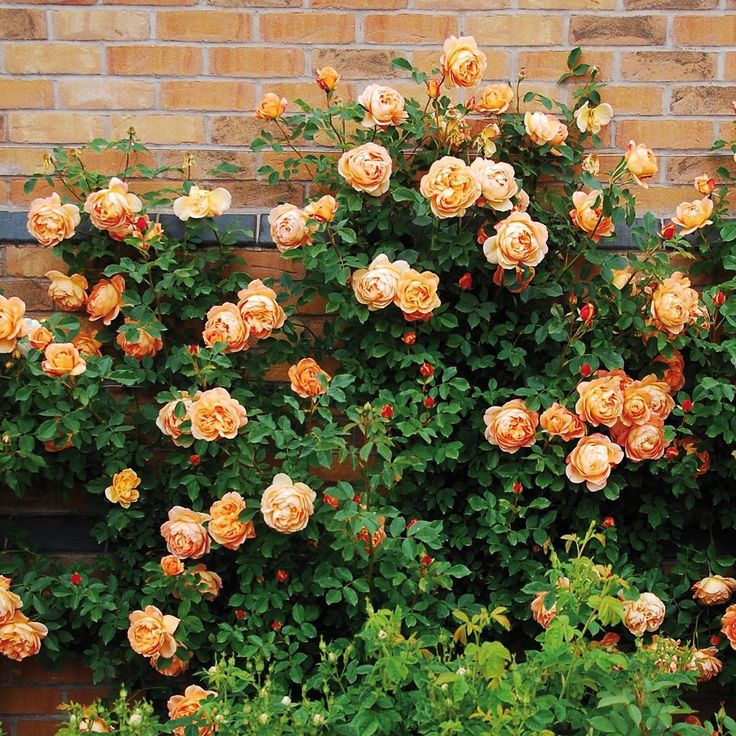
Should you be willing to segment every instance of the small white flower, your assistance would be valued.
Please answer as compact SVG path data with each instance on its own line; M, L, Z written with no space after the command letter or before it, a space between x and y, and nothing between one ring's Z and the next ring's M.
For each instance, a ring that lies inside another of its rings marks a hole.
M281 701L281 704L285 706L289 706L292 702L290 697L288 696L284 696Z
M313 724L316 725L320 725L324 724L324 717L320 714L315 714L312 719Z
M384 630L379 630L378 634L378 638L381 639L385 639L387 636L387 632Z
M269 717L267 713L264 713L260 714L259 719L260 723L264 724L268 723L269 719Z
M142 717L140 713L133 713L130 717L128 723L132 727L140 727L142 723Z
M458 675L462 677L463 676L466 674L466 669L463 667L459 667L456 672L457 672Z

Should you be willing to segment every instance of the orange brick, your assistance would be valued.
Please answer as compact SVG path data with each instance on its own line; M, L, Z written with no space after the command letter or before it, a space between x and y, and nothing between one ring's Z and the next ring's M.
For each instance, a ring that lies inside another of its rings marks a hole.
M48 80L19 80L4 78L0 78L0 98L3 102L3 107L7 109L17 109L22 108L41 109L53 107L53 99L52 82Z
M730 141L736 140L736 123L728 121L729 122L721 122L719 125L719 132L718 137L725 140Z
M255 177L256 163L256 154L247 150L238 151L221 149L219 150L199 150L194 153L192 165L192 174L194 178L207 178L211 176L208 172L220 163L228 163L237 167L239 172L232 174L219 174L218 178L229 179L251 179ZM161 166L182 167L185 152L181 150L163 150L161 154ZM243 141L242 148L247 149L247 142Z
M697 176L705 174L717 179L716 170L720 167L732 168L733 157L730 153L723 155L695 156L668 157L666 164L666 180L674 184L691 184Z
M731 52L726 54L725 66L724 73L724 81L732 81L736 80L736 52Z
M300 13L289 12L285 13L268 13L260 16L260 35L263 40L274 42L299 43L332 43L336 44L349 43L355 41L355 17L351 14L343 14L322 12L318 13L310 12Z
M683 201L691 201L695 196L693 186L683 187L659 187L651 186L647 189L637 189L636 193L637 205L637 210L640 212L650 211L656 214L672 215L677 205Z
M648 9L665 10L673 10L677 9L688 10L693 10L715 8L719 0L625 0L625 6L627 9L640 10Z
M27 148L8 146L4 146L0 148L0 175L5 176L27 176L42 170L43 160L43 155L48 151L38 148Z
M252 116L240 115L220 115L211 117L210 130L211 141L214 145L247 147L254 138L265 128L277 133L273 127L269 127L267 123Z
M450 35L458 35L458 17L454 15L393 13L368 15L364 18L364 36L367 43L397 44L423 44L427 43L440 44Z
M5 47L5 70L11 74L39 73L50 74L63 74L67 73L78 74L94 74L100 72L100 50L95 46L85 46L74 44L55 44L51 43L37 44L19 44L7 43Z
M7 139L7 120L6 115L2 114L4 115L0 115L0 142L5 142Z
M697 121L688 121L683 125L683 121L671 120L618 120L616 124L616 144L620 147L625 147L631 138L638 143L643 143L655 149L700 149L709 147L713 139L713 128L710 122L701 120Z
M46 23L43 11L13 8L14 9L0 9L0 39L18 39L22 40L43 39L47 38Z
M198 74L202 71L202 53L200 49L190 46L155 45L151 46L136 45L138 46L116 46L107 48L108 72L114 74L150 76L156 75L187 76Z
M250 83L231 81L169 81L161 83L161 106L165 109L212 111L216 110L253 110L255 106L255 85Z
M706 15L690 15L675 17L674 22L674 37L675 43L685 46L706 46L733 45L736 37L736 17L732 14L719 14L715 19L711 13Z
M399 51L394 51L387 49L324 48L324 49L312 49L312 72L325 66L333 66L345 78L366 79L366 70L370 69L370 78L383 78L397 76L405 76L407 72L395 69L391 65L392 59L406 54Z
M127 5L131 6L136 5L172 6L182 7L187 6L192 6L197 4L197 0L103 0L103 3L107 5ZM218 3L210 3L213 4L220 4Z
M372 10L395 9L407 8L407 0L311 0L310 7L319 8L343 8ZM422 7L416 3L422 3L424 0L414 0L415 7ZM296 5L296 2L291 3Z
M454 11L463 10L478 10L482 8L484 11L498 9L505 9L511 6L510 0L483 0L481 5L478 0L454 0L450 3L442 0L413 0L412 5L412 9L421 10L427 10L434 9L447 12L448 8Z
M616 8L615 0L519 0L518 8L532 9L591 10L611 10Z
M702 116L712 114L733 115L732 102L736 97L736 87L714 86L685 86L673 88L672 97L670 107L671 111L677 114L695 115Z
M560 44L563 40L563 25L561 16L548 16L536 15L490 15L472 16L467 19L467 32L480 40L481 47L487 45L492 46L497 39L510 39L514 45L529 46ZM483 39L488 39L484 45Z
M144 144L170 144L201 143L205 142L204 122L201 116L164 114L159 115L153 114L117 115L113 113L112 118L113 138L123 138L130 127L134 128L137 135Z
M9 140L15 142L26 142L56 144L61 143L85 143L94 138L104 136L104 118L100 116L55 112L44 112L42 113L12 113L8 114L9 130Z
M148 13L141 11L132 11L113 9L104 9L82 10L54 10L51 15L54 37L58 39L79 41L86 40L143 40L149 38L150 33Z
M189 11L162 11L157 14L157 38L164 40L203 41L214 42L247 41L251 39L251 20L250 15L240 12L187 10Z
M11 687L3 686L0 690L0 698L3 704L3 708L6 715L17 714L27 715L38 714L54 714L58 706L62 702L60 689L48 687ZM18 283L14 280L7 280L6 284L9 293L18 294L11 286Z
M664 44L666 37L667 18L663 16L629 15L618 17L594 15L573 15L570 21L570 32L569 41L574 44L578 44L586 46L595 45L632 45L643 46Z
M222 47L210 49L210 73L228 76L265 78L270 77L285 77L290 78L303 75L305 70L304 61L304 53L301 49L287 48L245 48Z
M30 658L19 662L8 661L10 680L18 682L41 683L45 684L54 683L77 683L82 684L91 682L92 674L91 670L78 662L65 662L60 666L45 665L37 659Z
M662 114L664 108L662 87L656 86L633 86L612 84L605 87L601 90L602 99L612 105L615 115L627 114L652 115Z
M717 59L715 55L699 51L638 51L621 53L621 74L624 79L639 81L669 81L706 80L715 78Z
M525 78L529 80L557 80L564 72L568 71L567 65L568 51L521 51L518 58L518 69L525 69ZM604 79L610 78L614 65L614 55L612 51L584 51L581 62L598 66Z
M44 719L37 719L31 720L25 719L17 720L15 727L15 736L54 736L57 732L63 720L57 718L56 720Z
M234 203L240 203L244 206L259 208L272 207L279 203L288 202L301 206L304 202L304 186L299 183L282 183L275 186L268 186L265 182L257 181L240 181L228 183L228 188L232 195Z
M5 246L7 275L11 276L30 277L42 277L50 270L57 270L66 271L66 266L63 261L55 257L51 248L31 247L23 247Z
M256 7L263 7L267 8L276 7L301 7L303 4L302 0L209 0L208 4L213 6L245 8Z
M93 701L104 698L109 696L110 692L109 688L105 687L76 687L68 689L66 695L68 700L86 705L91 704Z
M58 84L61 105L62 109L98 109L102 110L125 109L137 109L146 110L155 106L155 85L150 82L103 77L99 77L92 81L85 79L76 79L62 80Z

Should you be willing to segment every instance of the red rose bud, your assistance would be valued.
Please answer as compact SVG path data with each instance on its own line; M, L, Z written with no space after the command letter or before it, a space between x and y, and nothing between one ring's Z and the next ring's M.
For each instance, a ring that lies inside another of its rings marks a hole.
M693 715L688 715L684 720L684 722L690 724L698 726L702 726L702 724L700 720L697 716Z
M359 494L355 494L353 498L353 502L357 504L360 504L361 502L361 495Z
M436 404L436 400L430 396L427 396L424 400L424 406L429 409L433 408Z
M460 278L458 282L459 287L464 290L471 289L473 284L472 274L469 272L465 272Z
M394 410L392 405L388 404L384 405L381 411L381 416L386 419L391 419L394 415Z
M584 377L589 377L592 373L592 369L590 365L586 363L584 363L580 368L580 374Z
M328 505L334 508L339 508L339 500L334 497L330 495L325 493L323 496L323 502Z
M425 377L431 377L434 373L434 368L430 363L424 362L421 366L419 370L420 374Z
M464 104L466 110L471 110L475 107L476 101L476 100L475 96L470 96L466 101Z
M721 637L717 635L712 635L714 636L711 636L709 641L712 646L717 646L719 645L721 641Z
M483 223L485 224L480 226L476 234L476 241L480 246L484 245L485 241L490 237L486 231L485 227L487 223Z
M245 615L245 614L244 610L240 609L236 609L234 613L235 617L239 620L240 620L244 619Z
M595 306L591 303L587 303L577 311L581 319L587 326L591 326L596 311Z
M713 295L713 302L715 306L719 307L724 304L726 300L726 296L724 292L720 290Z
M690 412L693 408L693 404L692 400L688 399L686 399L682 401L681 406L682 410L686 413Z
M200 465L201 461L201 456L197 454L193 454L189 456L189 463L194 466L196 466Z
M71 584L76 585L80 585L82 582L82 577L79 573L75 571L76 572L72 572L70 576L70 580Z
M675 236L676 232L676 227L675 223L671 222L664 226L660 232L660 236L665 240L670 240Z
M608 516L603 519L602 524L603 528L610 528L615 527L615 521L614 517L610 516Z
M413 525L419 521L419 519L415 517L407 523L406 528L407 531L410 530Z
M679 454L679 447L672 445L666 449L664 457L668 460L674 460L678 458Z
M523 487L522 483L517 481L513 484L512 489L515 494L519 494L523 491Z
M275 631L279 631L282 627L282 623L278 620L274 620L271 625L271 628Z
M424 555L421 559L421 564L426 567L430 566L433 562L433 558L427 555Z
M412 332L408 332L403 335L402 340L406 345L410 346L416 343L416 333Z
M136 226L138 230L143 231L147 230L149 226L149 222L147 218L141 215L136 221Z
M193 344L188 346L188 350L191 355L196 356L199 354L199 347L196 345L194 345Z
M281 583L286 583L289 577L288 573L282 569L277 570L275 577L277 581Z

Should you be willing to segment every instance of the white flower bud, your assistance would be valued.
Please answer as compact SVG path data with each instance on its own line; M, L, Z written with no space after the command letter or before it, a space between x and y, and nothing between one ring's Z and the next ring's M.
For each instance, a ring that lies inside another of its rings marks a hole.
M268 723L269 719L269 718L268 714L264 713L260 714L259 719L260 723L264 724Z
M284 696L281 701L281 705L287 706L291 705L291 698L288 696Z

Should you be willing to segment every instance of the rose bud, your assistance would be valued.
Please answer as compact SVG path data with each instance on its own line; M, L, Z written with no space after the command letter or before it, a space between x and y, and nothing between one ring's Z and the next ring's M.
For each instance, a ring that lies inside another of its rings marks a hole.
M615 527L615 521L614 517L610 516L608 516L603 519L602 524L603 528L610 528Z
M436 99L440 96L441 86L441 80L435 79L430 79L426 82L428 98L432 99Z
M339 508L339 500L334 497L330 495L325 493L323 496L323 502L328 505L334 508Z
M413 345L416 341L416 333L412 332L408 332L403 335L402 340L405 344L409 346Z
M362 499L360 494L355 494L353 498L353 502L357 504L360 504Z
M394 414L394 410L392 405L388 404L384 405L381 411L381 416L386 419L391 419Z
M591 325L596 311L595 306L591 303L587 303L578 309L578 313L581 319L587 327Z
M289 577L288 573L282 569L277 570L275 577L277 581L281 583L286 583Z
M703 605L708 606L724 604L728 602L736 590L736 579L719 575L710 575L697 582L692 586L693 598Z
M70 582L74 585L78 585L82 583L82 576L77 571L71 573L70 578Z
M201 461L201 456L197 454L193 454L189 456L189 463L194 466L196 466L200 465Z
M712 298L715 306L719 307L724 304L726 300L726 296L724 292L720 290L714 294Z
M333 67L327 66L317 71L316 76L316 81L320 88L326 92L333 92L341 78L341 76Z
M415 517L407 523L406 528L407 531L410 530L413 525L419 521L419 519Z
M664 226L660 232L660 236L665 240L670 240L675 236L676 232L676 225L671 222Z
M681 404L681 408L683 412L687 413L691 411L693 407L693 402L689 399L684 399Z
M710 195L713 191L715 187L715 179L707 176L708 175L702 175L695 178L694 183L695 189L700 193L706 196Z
M473 281L472 276L470 272L465 272L460 278L458 282L459 287L464 290L472 289Z
M721 641L721 637L717 635L712 635L714 636L711 636L709 641L712 646L717 646L719 645Z
M244 619L245 615L245 614L244 610L240 609L236 609L234 613L235 617L239 620L240 620Z
M664 455L667 460L674 460L678 458L679 454L679 447L672 445L665 450L665 455Z
M188 346L188 350L191 355L196 356L199 354L199 347L196 345L191 344Z
M436 400L432 397L431 396L427 396L424 400L424 406L429 409L433 408L436 404Z
M282 622L278 620L274 620L271 625L271 628L275 631L279 631L282 627Z
M523 487L522 483L517 481L513 484L512 489L515 494L519 494L523 491Z
M421 564L426 567L430 566L433 562L433 558L428 555L424 555L421 560Z
M464 104L465 109L469 111L473 110L475 108L476 100L475 96L470 96L466 101Z
M419 370L420 374L425 377L431 377L434 373L434 368L430 363L424 362L421 366Z
M485 223L480 226L477 232L476 237L476 241L481 247L490 236L486 229L486 225L489 223Z
M580 374L584 377L588 377L593 374L592 373L592 369L590 365L586 363L585 363L581 365L580 370Z
M147 230L149 226L149 222L146 216L142 216L137 219L135 224L138 230L143 231Z

